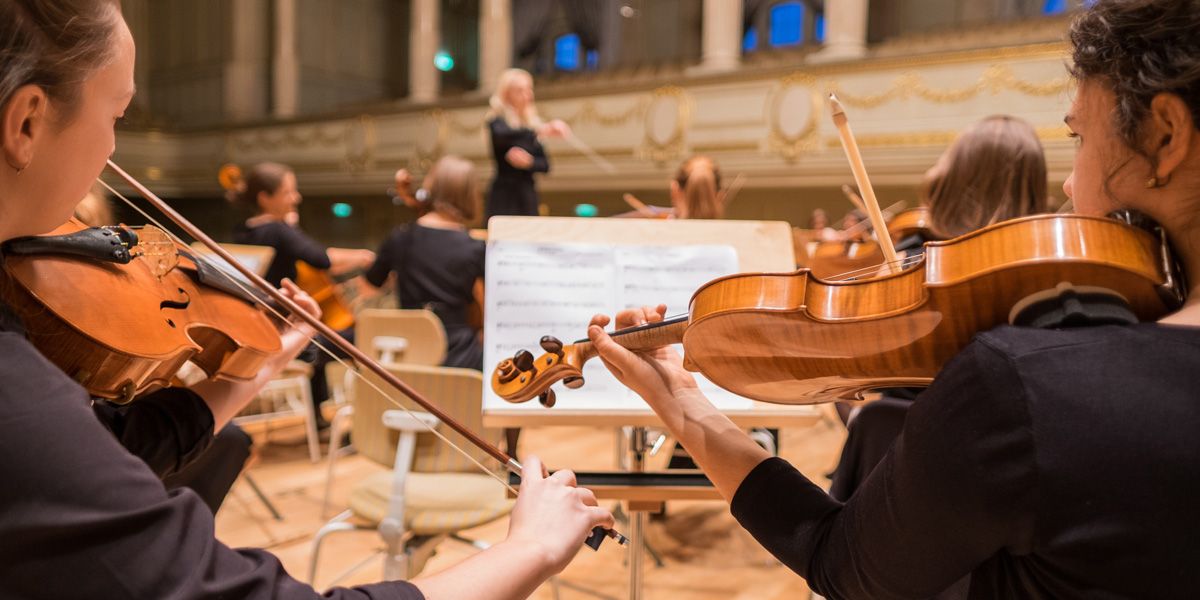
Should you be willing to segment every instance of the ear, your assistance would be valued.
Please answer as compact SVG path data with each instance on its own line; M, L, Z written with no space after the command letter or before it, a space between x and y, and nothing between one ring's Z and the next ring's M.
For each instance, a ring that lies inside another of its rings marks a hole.
M1148 144L1147 150L1155 156L1157 165L1154 176L1161 181L1167 181L1174 172L1181 167L1193 152L1192 146L1199 140L1191 112L1185 102L1178 95L1167 93L1160 93L1152 101L1146 127Z
M26 85L16 91L0 115L0 136L4 158L8 165L15 169L21 168L32 160L36 144L44 134L47 123L47 114L48 99L43 89L35 85Z
M261 213L261 212L265 212L264 207L264 202L269 200L271 194L265 191L259 191L256 196L255 202L257 210Z

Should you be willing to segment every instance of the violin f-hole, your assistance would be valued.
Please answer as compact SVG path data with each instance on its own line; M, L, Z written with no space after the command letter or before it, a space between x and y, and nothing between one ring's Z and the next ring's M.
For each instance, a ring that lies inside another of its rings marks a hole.
M160 310L172 309L181 310L187 309L190 305L191 301L187 291L182 288L176 288L185 298L181 301L165 300L160 303ZM176 326L172 319L168 317L164 320L174 329Z

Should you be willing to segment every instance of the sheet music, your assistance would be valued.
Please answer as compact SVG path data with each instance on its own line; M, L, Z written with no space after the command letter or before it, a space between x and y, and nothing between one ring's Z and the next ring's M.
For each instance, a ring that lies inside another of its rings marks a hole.
M544 352L537 343L543 335L552 335L567 345L585 336L587 323L597 313L611 315L624 308L646 305L667 304L668 316L686 313L690 297L698 287L715 278L738 272L737 252L732 246L637 246L602 244L575 244L492 241L487 254L485 346L485 375L488 379L496 364L523 348L538 356ZM615 379L598 359L584 365L585 386L571 391L560 383L553 386L558 398L556 408L612 410L649 409L643 400ZM749 409L750 401L733 395L704 380L700 385L720 409ZM487 383L484 395L484 409L517 408L542 409L536 400L522 404L510 404L492 393Z

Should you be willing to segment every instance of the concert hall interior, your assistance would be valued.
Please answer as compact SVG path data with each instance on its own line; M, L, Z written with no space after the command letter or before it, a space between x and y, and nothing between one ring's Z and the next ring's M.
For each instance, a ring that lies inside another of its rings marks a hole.
M1182 376L1200 365L1200 322L1186 286L1200 274L1199 201L1191 202L1200 172L1200 3L1190 0L51 0L0 0L10 47L0 52L1 215L16 220L3 196L26 198L42 161L85 159L39 141L37 98L54 110L58 83L6 88L20 36L79 10L73 36L117 4L137 53L117 27L75 94L84 120L94 91L128 66L136 92L116 124L111 163L66 227L4 230L0 294L0 344L16 330L66 376L49 389L85 390L121 464L146 506L100 502L114 514L165 515L158 540L204 536L159 578L133 558L118 570L83 570L75 584L94 591L130 576L125 597L315 598L330 587L334 598L724 599L1190 597L1159 549L1200 560L1200 545L1172 535L1153 549L1146 543L1168 525L1200 446L1175 429L1200 423L1200 408L1173 408L1198 390ZM71 291L62 303L92 307L62 320L42 283L139 268L104 285L155 287L152 300L95 310L99 290ZM93 355L164 335L135 358L67 357L85 316L130 327L120 335L87 341ZM0 492L0 530L55 561L38 534L2 516L12 499ZM0 596L27 597L41 583L0 567ZM46 531L69 533L64 544L91 544L68 514L52 514ZM142 401L176 440L134 430ZM1118 378L1127 355L1140 354L1153 384ZM1088 479L1128 490L1133 499L1095 500ZM1120 51L1106 47L1131 21L1148 32ZM1142 416L1120 405L1118 395L1170 405ZM123 244L129 255L119 266L97 244ZM1157 495L1172 497L1159 520L1145 516ZM225 330L227 305L254 318ZM65 43L39 29L29 47ZM1066 364L1075 355L1113 382ZM241 329L267 330L260 350ZM1155 51L1173 37L1192 50ZM160 201L191 224L163 216ZM1068 408L1049 406L1076 388ZM140 528L133 516L107 528Z

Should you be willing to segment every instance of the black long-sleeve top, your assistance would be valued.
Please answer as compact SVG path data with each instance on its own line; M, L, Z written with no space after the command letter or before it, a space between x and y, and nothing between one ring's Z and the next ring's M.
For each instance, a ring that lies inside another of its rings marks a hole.
M911 408L902 434L884 460L845 505L832 499L784 461L773 457L758 465L741 484L731 504L734 515L766 547L826 598L921 598L931 596L970 573L970 599L1160 598L1200 598L1200 392L1200 328L1142 324L1054 331L1003 327L981 335L951 362Z
M275 255L264 276L265 281L278 288L284 278L295 280L297 273L295 263L300 260L317 269L328 270L331 264L326 248L299 229L282 221L270 221L251 227L239 222L233 235L234 243L267 246L275 248Z
M538 199L534 182L534 172L549 172L549 162L535 131L522 127L511 127L503 117L497 117L488 122L491 135L493 155L496 162L496 173L487 200L487 216L509 215L538 216ZM534 158L530 169L520 169L510 164L506 158L507 151L515 147L523 149Z
M231 549L214 539L213 514L196 494L186 487L167 493L158 477L182 465L211 442L214 420L206 404L188 390L165 390L117 410L104 404L94 409L86 392L38 353L22 335L19 323L7 307L0 303L0 477L0 598L107 599L297 599L321 597L310 587L290 577L273 555L259 549ZM413 600L423 598L418 589L403 581L330 591L325 598Z

